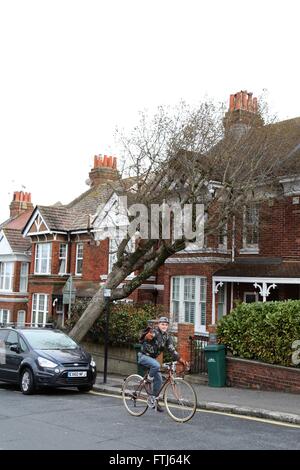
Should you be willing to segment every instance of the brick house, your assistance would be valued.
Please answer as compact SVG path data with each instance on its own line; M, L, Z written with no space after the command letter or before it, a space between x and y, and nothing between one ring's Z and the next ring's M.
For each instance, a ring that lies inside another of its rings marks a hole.
M214 323L222 316L230 312L237 301L263 301L279 299L300 299L300 176L291 177L281 178L278 191L274 190L267 200L258 199L216 235L208 237L203 248L191 243L185 250L169 258L157 273L131 295L130 300L161 303L170 314L175 330L179 322L194 322L196 332L207 332L209 324ZM116 158L95 156L94 166L89 175L91 187L68 205L36 206L30 217L24 225L23 235L30 238L32 246L29 279L29 295L27 320L36 323L44 322L50 317L60 316L62 322L69 309L63 303L63 290L68 278L72 275L77 297L92 297L101 282L105 281L113 260L111 249L114 240L96 240L93 233L101 224L102 214L110 212L114 199L118 197L118 176ZM224 118L225 132L245 133L257 112L257 102L251 93L241 92L231 95L229 109ZM277 136L285 135L287 124L291 130L290 154L300 154L300 117L274 124L277 128Z
M67 205L42 206L38 204L24 227L23 234L31 239L32 247L32 253L29 277L29 299L27 320L35 324L45 323L49 317L57 317L62 324L68 312L68 305L63 305L63 291L70 276L72 276L72 284L76 291L76 298L91 298L95 293L100 283L106 279L112 260L109 254L109 240L95 241L93 234L93 222L100 206L108 202L118 186L119 175L118 175L116 158L95 156L94 161L94 166L89 175L89 189ZM132 294L131 300L140 300L137 292Z
M28 278L29 266L31 258L31 243L29 238L24 238L22 234L22 229L30 217L33 209L31 201L31 194L20 191L14 193L13 200L10 205L10 218L0 225L0 323L15 322L23 324L27 316L28 293Z

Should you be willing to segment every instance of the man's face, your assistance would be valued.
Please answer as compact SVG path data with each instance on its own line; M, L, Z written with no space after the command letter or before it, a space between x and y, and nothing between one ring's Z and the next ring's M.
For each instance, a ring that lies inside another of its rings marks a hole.
M160 329L162 332L166 332L168 328L169 324L166 322L162 322L158 323L159 330Z

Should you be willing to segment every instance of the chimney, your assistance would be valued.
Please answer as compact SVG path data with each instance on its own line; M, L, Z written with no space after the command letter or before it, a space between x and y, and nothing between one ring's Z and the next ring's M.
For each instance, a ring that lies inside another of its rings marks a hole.
M245 90L241 90L240 92L230 95L229 108L223 120L225 131L225 135L232 135L237 138L239 138L247 132L250 128L254 126L258 127L263 125L263 121L258 112L257 98L253 98L253 93L248 92Z
M119 174L117 170L117 158L115 157L104 155L104 157L101 155L94 155L94 165L93 169L89 173L90 186L93 187L97 185L106 183L109 181L117 180L119 178Z
M32 210L33 209L33 205L31 201L31 193L29 193L21 191L15 191L13 197L13 199L9 206L10 210L10 217L14 217L30 209Z

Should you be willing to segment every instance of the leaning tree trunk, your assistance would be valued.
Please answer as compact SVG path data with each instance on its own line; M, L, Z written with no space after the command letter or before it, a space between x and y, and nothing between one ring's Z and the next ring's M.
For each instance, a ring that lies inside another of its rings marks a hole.
M103 295L103 287L101 286L93 297L89 304L82 315L76 323L69 334L74 340L78 342L82 340L92 326L99 317L104 310L106 305L105 302L106 302Z

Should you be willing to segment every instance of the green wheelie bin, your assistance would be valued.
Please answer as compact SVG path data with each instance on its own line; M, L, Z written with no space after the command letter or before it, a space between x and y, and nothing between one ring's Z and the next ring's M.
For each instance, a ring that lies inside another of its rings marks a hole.
M225 346L221 344L209 344L204 348L206 361L207 361L208 373L208 385L214 387L224 387L226 384L226 371L225 350Z

